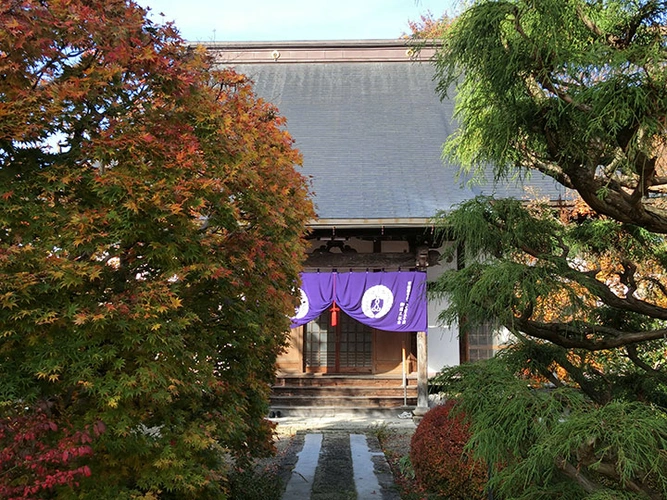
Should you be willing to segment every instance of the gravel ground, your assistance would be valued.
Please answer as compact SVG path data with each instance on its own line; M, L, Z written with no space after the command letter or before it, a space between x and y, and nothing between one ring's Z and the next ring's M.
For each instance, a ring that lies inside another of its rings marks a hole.
M322 450L314 480L313 488L311 494L311 500L356 500L356 495L349 443L349 434L338 432L327 432L323 436Z
M401 499L408 499L412 500L418 498L420 489L413 478L402 463L402 459L409 456L411 438L415 430L395 430L382 439L382 448L393 475L395 485Z

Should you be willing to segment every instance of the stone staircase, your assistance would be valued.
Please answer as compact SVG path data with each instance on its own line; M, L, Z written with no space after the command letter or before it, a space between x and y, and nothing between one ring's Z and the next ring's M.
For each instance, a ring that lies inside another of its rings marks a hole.
M396 416L404 412L413 410L417 402L417 381L415 376L408 377L406 387L403 386L403 380L401 376L345 375L307 374L309 375L279 375L272 389L270 415L276 417L330 417L352 415L379 417Z

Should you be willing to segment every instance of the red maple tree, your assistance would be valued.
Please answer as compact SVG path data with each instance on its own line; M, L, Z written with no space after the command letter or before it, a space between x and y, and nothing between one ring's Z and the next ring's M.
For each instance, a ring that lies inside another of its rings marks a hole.
M242 75L214 69L204 50L185 45L172 25L154 25L132 0L7 0L0 7L0 414L18 403L33 411L42 402L49 405L49 422L73 434L58 434L66 440L99 421L107 427L76 460L93 475L79 474L79 487L94 497L224 498L223 451L242 456L269 449L271 429L264 419L276 355L284 345L289 316L298 300L294 293L304 249L304 224L313 216L306 179L295 168L301 161L276 109L253 94L251 83ZM57 493L73 486L67 482L51 485ZM11 473L1 474L0 482L10 481Z

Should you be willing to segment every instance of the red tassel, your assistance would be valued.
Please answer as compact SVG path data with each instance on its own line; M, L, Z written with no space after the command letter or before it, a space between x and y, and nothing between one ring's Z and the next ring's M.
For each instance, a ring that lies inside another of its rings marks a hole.
M335 301L334 301L330 310L331 312L331 326L337 326L338 318L338 311L341 311L340 310L336 305Z

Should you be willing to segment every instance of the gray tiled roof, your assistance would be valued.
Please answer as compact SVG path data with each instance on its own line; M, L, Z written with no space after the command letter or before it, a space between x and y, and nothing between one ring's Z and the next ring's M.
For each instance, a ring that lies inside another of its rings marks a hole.
M482 186L463 185L457 174L457 167L441 160L442 144L455 128L452 117L453 105L451 101L441 102L434 91L433 68L428 62L309 62L235 65L236 70L249 76L255 83L256 93L275 104L287 120L287 127L304 157L303 174L311 176L317 214L320 219L429 219L439 210L445 210L480 193L491 194L498 189L489 184ZM552 198L559 198L553 181L534 178L529 182ZM521 197L523 191L519 185L501 188L502 193Z

